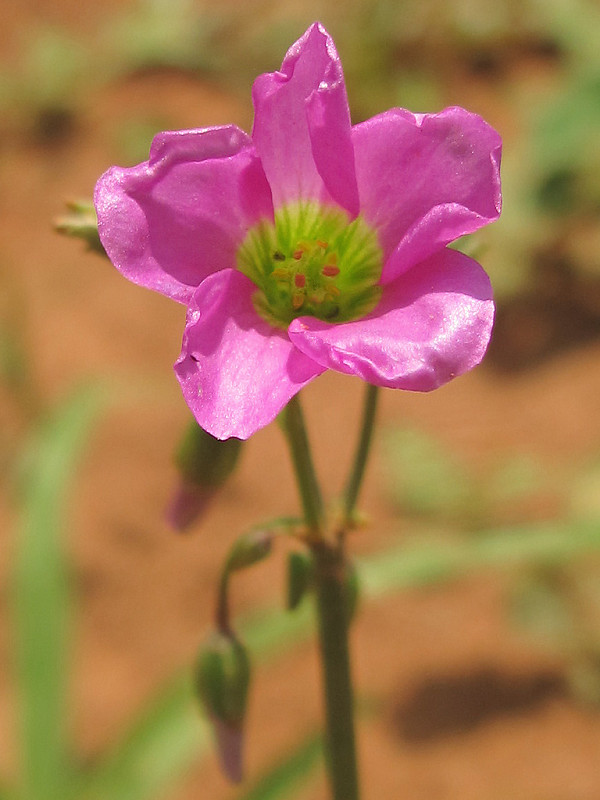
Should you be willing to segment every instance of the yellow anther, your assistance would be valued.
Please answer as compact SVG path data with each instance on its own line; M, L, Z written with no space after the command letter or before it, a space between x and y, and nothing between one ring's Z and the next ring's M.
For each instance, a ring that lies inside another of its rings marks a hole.
M292 305L294 310L298 310L303 306L305 298L304 293L296 292L292 296Z
M325 296L329 299L338 298L341 294L340 290L334 285L330 285L332 286L328 286L325 292Z
M278 267L273 270L271 274L274 278L278 279L289 280L290 278L290 274L288 270L282 267Z

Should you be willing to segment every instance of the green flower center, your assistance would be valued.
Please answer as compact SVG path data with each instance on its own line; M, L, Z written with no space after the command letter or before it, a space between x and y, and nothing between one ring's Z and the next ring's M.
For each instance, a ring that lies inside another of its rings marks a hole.
M294 318L307 315L331 322L344 322L362 317L375 307L381 295L379 281L382 268L382 253L375 233L360 216L351 222L343 211L308 202L283 207L276 212L274 222L262 221L251 229L237 252L237 268L254 282L257 288L253 300L257 312L272 325L286 329Z

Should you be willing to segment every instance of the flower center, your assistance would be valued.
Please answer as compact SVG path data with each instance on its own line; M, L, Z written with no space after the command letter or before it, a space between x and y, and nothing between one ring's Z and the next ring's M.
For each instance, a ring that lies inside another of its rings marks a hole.
M286 329L294 318L307 315L331 322L343 322L362 317L374 308L382 294L378 284L382 267L382 255L375 232L360 217L350 222L344 212L314 202L290 205L279 209L273 222L262 221L251 229L237 252L237 267L257 285L253 300L257 312L271 324Z

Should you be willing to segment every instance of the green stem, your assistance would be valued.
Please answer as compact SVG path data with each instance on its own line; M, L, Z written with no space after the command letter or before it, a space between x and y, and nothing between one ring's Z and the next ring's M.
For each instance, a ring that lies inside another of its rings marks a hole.
M359 800L358 780L355 745L353 692L350 665L348 636L349 618L347 580L347 573L342 536L333 544L325 539L323 502L314 469L300 405L297 395L287 405L283 420L302 501L306 522L312 530L310 545L314 561L314 574L323 680L327 750L327 764L333 800ZM365 422L354 470L348 493L350 500L346 507L353 508L364 469L370 435L363 431L373 425ZM366 418L373 415L371 411L365 414ZM373 407L373 399L367 405Z
M289 446L299 488L306 523L320 538L322 533L324 514L323 503L313 464L301 407L298 395L295 395L289 402L284 411L283 420Z
M327 763L333 800L359 800L359 791L354 726L354 701L350 666L348 634L349 620L348 600L346 586L346 567L342 547L319 543L312 547L315 565L315 581L320 645L323 674L323 683L326 723Z
M378 395L378 387L367 383L364 403L363 418L361 433L356 452L352 470L348 480L344 494L344 503L343 509L346 526L351 523L363 478L373 433Z

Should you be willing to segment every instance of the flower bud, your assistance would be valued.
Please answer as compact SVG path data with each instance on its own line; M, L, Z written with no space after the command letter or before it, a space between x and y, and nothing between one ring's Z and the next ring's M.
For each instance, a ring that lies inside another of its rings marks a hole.
M245 649L232 633L215 632L201 650L195 667L194 684L197 694L204 706L213 725L219 757L224 772L231 781L238 782L242 779L242 761L243 727L250 677L250 663Z
M238 538L231 550L226 563L226 569L229 571L236 571L248 567L259 562L265 558L270 554L272 546L272 534L267 530L261 529L257 529L249 532Z
M176 465L180 473L181 479L167 511L167 518L173 527L181 531L190 526L204 511L219 489L225 482L236 466L242 444L241 440L234 438L219 440L204 430L193 420L184 435L175 456Z
M292 610L297 608L310 588L313 580L313 564L312 559L308 554L296 551L291 551L288 557L287 574L287 609Z

